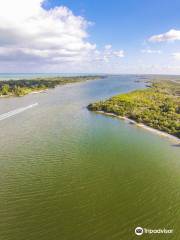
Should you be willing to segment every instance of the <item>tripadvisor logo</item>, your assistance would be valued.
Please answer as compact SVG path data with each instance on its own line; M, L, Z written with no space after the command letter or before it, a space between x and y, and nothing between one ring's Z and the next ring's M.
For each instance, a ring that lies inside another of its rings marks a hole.
M136 227L135 232L135 234L139 236L143 234L143 228L139 227Z
M139 236L143 234L171 234L173 233L173 229L165 229L167 228L159 229L149 229L140 227L136 227L135 230L135 234Z

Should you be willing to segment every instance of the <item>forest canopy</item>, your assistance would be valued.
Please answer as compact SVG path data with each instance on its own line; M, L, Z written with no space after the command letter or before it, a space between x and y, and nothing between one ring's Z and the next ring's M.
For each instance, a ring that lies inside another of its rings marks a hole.
M165 132L171 134L180 138L180 84L176 81L165 80L161 81L156 80L152 80L149 87L142 90L138 90L123 94L118 95L111 98L107 100L94 103L88 105L88 109L92 111L103 111L109 113L113 113L119 116L123 116L128 118L134 120L139 123L143 123L146 125Z
M0 96L22 96L34 91L38 91L56 87L58 85L62 85L70 83L74 83L84 81L90 80L94 80L99 78L103 78L106 76L95 75L93 76L86 76L66 77L52 77L29 79L16 80L0 81Z

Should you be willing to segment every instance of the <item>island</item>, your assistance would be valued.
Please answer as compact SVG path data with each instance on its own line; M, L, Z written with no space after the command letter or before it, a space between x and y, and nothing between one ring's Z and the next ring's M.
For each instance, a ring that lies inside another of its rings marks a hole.
M136 123L144 125L161 131L172 135L180 139L180 81L176 80L157 80L149 80L146 88L141 90L137 90L123 94L118 95L104 101L101 101L89 104L87 108L91 111L95 111L121 117L132 120Z
M85 76L65 77L58 77L60 76L54 77L46 77L30 79L14 80L8 80L0 81L0 97L19 96L23 96L30 93L43 91L50 88L54 88L59 85L63 85L71 83L74 83L103 78L106 76L95 75L93 76Z

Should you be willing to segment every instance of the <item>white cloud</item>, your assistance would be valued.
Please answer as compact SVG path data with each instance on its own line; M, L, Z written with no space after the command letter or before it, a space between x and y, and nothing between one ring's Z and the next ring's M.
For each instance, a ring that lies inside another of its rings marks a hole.
M113 65L119 64L119 59L124 57L124 51L122 50L114 50L112 45L105 45L101 51L97 50L97 49L93 52L90 53L86 61L88 62L90 66L94 65L94 69L97 69L99 65L105 64L104 67L104 71L108 71L107 70L108 65L112 67L110 68L113 68ZM110 47L107 47L108 46Z
M104 48L105 50L101 52L102 58L106 61L104 62L109 62L110 59L117 58L123 58L124 56L124 50L114 50L112 46L113 45L105 45Z
M177 52L172 54L175 60L180 60L180 52Z
M67 7L58 7L48 10L43 9L41 5L44 0L0 0L0 61L11 62L23 62L32 63L39 61L42 63L65 62L80 61L83 57L96 49L96 45L90 43L87 39L88 35L86 30L89 23L83 18L79 16L75 16Z
M171 29L171 30L168 31L168 32L157 35L154 35L149 38L149 41L154 42L158 42L171 41L180 40L180 30Z
M81 16L75 16L71 10L66 7L62 6L57 7L47 10L42 7L42 3L46 0L0 0L0 72L19 71L68 71L85 71L93 66L95 72L98 65L115 62L120 58L124 57L124 50L114 50L111 44L107 44L100 50L97 49L96 44L89 43L87 29L91 23Z
M112 45L110 44L107 45L106 44L104 48L107 50L111 49L112 47Z
M124 50L116 50L118 51L113 51L113 55L120 58L124 57Z
M161 50L147 49L142 49L141 51L142 53L155 54L160 54L163 52Z

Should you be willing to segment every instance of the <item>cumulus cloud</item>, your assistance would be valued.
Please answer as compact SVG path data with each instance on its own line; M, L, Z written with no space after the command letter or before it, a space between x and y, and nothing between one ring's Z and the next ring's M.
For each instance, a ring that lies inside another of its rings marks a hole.
M116 50L118 51L113 51L113 55L120 58L124 57L124 50Z
M172 30L168 30L170 31L157 35L154 35L149 38L149 41L154 42L158 42L171 41L180 40L180 30L170 29Z
M107 62L124 57L124 50L114 50L112 45L110 44L105 45L103 49L99 50L97 49L96 44L90 42L88 38L87 27L92 24L82 17L74 15L71 10L64 6L59 6L48 10L43 8L42 5L45 0L0 0L0 71L72 71L81 71L86 66L87 68L98 62Z
M109 44L104 46L104 51L99 52L99 55L101 55L101 58L105 60L105 62L109 62L111 59L118 58L123 58L124 56L124 50L114 50L112 46L112 45Z
M78 61L95 49L96 49L96 45L91 43L87 40L88 36L86 29L90 23L80 16L76 16L66 7L61 6L48 10L43 9L42 6L43 0L0 0L0 61L27 61L28 63L36 61L45 62L57 62Z
M104 48L107 50L111 49L112 47L112 45L110 44L107 45L106 44Z
M142 53L155 54L160 54L163 52L161 50L147 49L142 49L141 51Z
M104 46L103 49L99 50L97 49L89 54L88 59L93 62L103 62L113 64L115 64L115 62L119 63L119 58L123 58L125 56L124 51L125 50L115 50L111 44L108 44Z
M180 52L177 52L172 54L175 60L180 60Z

